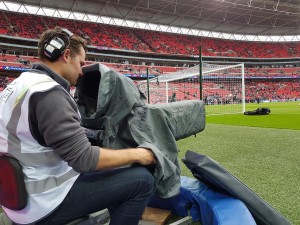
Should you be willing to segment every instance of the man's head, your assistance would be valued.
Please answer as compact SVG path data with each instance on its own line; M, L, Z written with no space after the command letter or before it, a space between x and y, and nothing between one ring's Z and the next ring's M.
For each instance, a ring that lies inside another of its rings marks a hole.
M60 27L56 27L52 30L47 30L42 34L38 43L38 55L42 62L48 66L64 78L69 81L71 85L76 85L78 78L82 73L81 67L84 65L86 56L85 52L86 48L86 44L85 40L78 36L74 35L69 31Z

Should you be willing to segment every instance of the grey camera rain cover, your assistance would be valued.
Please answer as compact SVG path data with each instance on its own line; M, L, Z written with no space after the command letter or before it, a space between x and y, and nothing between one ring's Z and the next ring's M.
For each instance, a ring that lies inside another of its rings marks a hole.
M82 119L82 124L84 128L95 130L103 130L101 146L116 149L132 147L140 147L151 148L157 158L158 163L156 164L154 175L157 186L156 194L166 198L178 194L180 186L180 165L177 158L179 150L175 141L200 132L205 128L205 113L203 101L186 101L156 105L150 105L146 104L145 98L131 79L124 76L102 64L93 64L83 68L84 75L80 78L78 85L76 89L75 97Z

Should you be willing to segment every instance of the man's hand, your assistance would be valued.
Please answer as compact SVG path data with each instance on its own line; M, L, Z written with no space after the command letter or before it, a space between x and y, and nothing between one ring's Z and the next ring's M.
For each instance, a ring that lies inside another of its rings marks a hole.
M151 150L143 148L137 148L137 154L139 157L138 163L142 164L143 165L147 165L154 164L156 163L156 159L155 156Z

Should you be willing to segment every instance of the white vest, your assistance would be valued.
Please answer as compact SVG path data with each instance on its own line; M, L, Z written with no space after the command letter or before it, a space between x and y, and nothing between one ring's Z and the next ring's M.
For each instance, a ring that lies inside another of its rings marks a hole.
M29 101L30 97L33 93L46 91L51 89L59 84L48 76L42 74L38 74L30 72L25 72L18 78L11 83L0 95L0 152L9 154L18 159L22 165L25 178L25 183L27 191L29 195L27 206L23 210L17 211L11 210L3 207L7 215L15 222L21 224L26 224L34 222L46 216L60 204L68 193L79 174L76 172L54 152L52 148L42 146L35 140L30 131L29 124Z

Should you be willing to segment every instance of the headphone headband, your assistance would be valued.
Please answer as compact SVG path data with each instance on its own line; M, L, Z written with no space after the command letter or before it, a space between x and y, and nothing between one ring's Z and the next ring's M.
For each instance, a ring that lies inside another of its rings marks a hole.
M68 35L68 38L71 38L74 34L72 32L65 28L61 28L62 32Z

